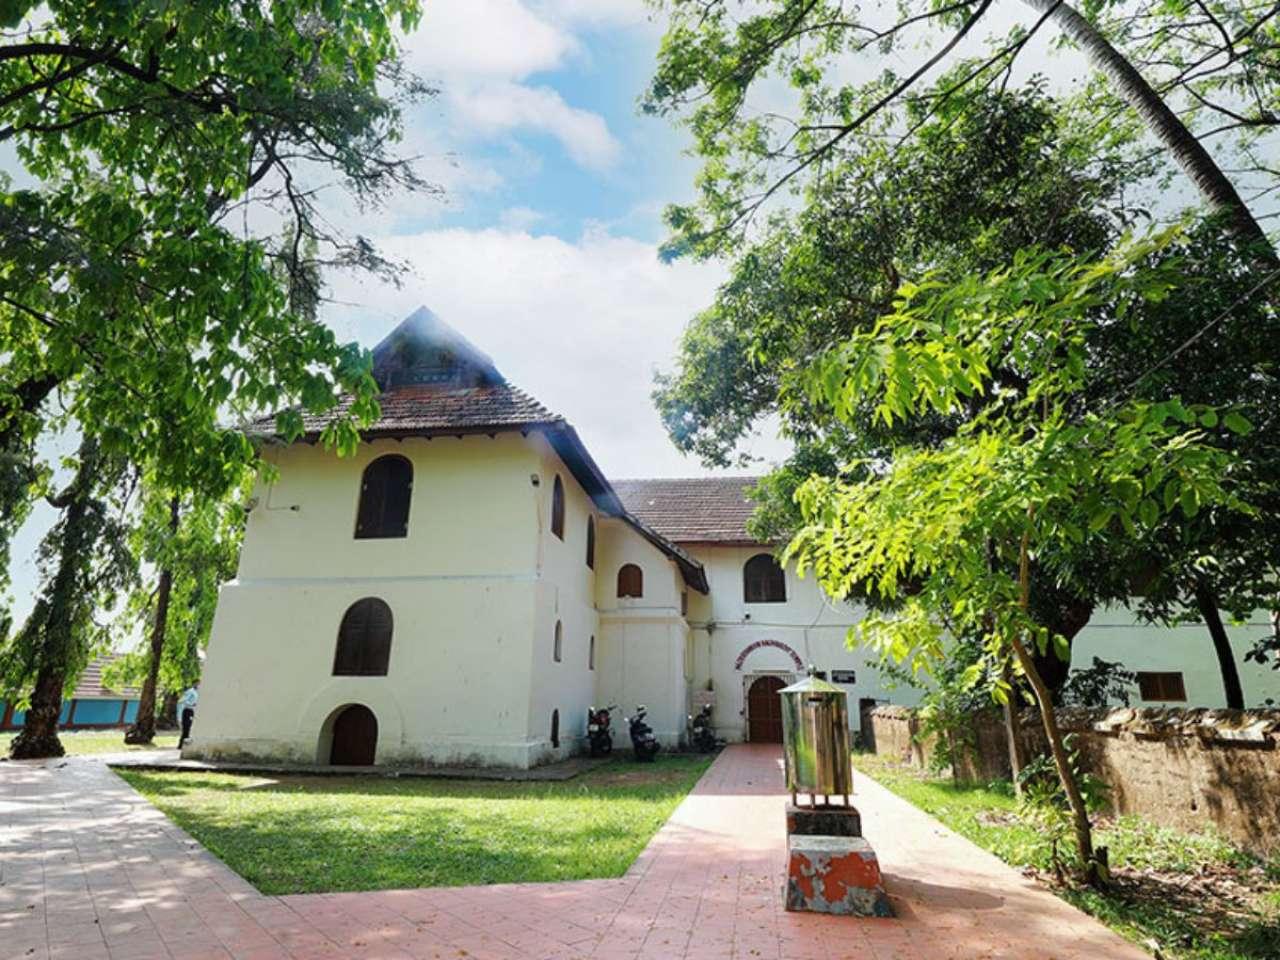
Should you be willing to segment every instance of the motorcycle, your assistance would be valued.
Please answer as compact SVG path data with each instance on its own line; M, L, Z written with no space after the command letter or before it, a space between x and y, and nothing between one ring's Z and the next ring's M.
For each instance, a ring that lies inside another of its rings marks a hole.
M590 756L595 757L602 757L610 754L613 746L612 735L610 727L611 721L611 711L617 709L617 704L597 709L593 706L588 708L587 717L587 733Z
M712 721L712 706L708 704L703 706L696 716L690 715L688 719L689 728L688 735L688 741L692 749L705 753L713 752L725 745L725 741L716 737Z
M656 754L660 749L660 745L653 733L652 728L645 722L646 710L645 705L638 705L635 714L628 719L630 736L633 748L633 754L636 761L645 762L652 762Z

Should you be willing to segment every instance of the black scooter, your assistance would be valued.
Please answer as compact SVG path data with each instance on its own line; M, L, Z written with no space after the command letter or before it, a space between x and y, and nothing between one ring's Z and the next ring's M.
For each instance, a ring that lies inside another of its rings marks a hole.
M697 751L705 753L713 752L725 745L725 741L716 737L712 723L712 706L708 704L703 706L698 715L689 717L688 741L691 748Z
M617 709L616 704L606 707L589 707L587 717L587 733L590 756L595 757L602 757L611 754L613 746L611 728L611 711Z
M638 705L635 714L629 720L629 729L633 750L634 760L642 762L652 762L661 746L654 735L651 727L645 722L646 710L645 705Z

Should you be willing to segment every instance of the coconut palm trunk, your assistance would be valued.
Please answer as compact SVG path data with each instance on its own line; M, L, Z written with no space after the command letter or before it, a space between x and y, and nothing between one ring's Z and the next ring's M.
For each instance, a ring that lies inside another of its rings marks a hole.
M1231 233L1244 242L1254 257L1269 270L1280 268L1280 260L1266 235L1233 184L1206 149L1161 96L1152 87L1132 63L1085 17L1069 4L1058 0L1022 0L1025 4L1043 15L1048 15L1059 28L1082 49L1096 67L1113 83L1115 93L1133 109L1190 179L1207 204L1222 214Z

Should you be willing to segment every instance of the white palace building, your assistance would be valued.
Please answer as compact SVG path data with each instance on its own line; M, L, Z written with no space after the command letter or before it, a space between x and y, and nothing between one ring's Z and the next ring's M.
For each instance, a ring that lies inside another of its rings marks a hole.
M255 424L277 476L254 496L237 577L221 591L193 733L183 756L345 764L535 766L582 750L588 705L616 704L614 742L626 743L625 716L643 702L657 736L669 747L680 743L690 710L711 699L718 734L730 740L780 740L777 690L812 664L848 691L855 730L863 707L878 702L914 702L914 690L885 688L869 653L845 645L859 608L827 599L815 582L781 569L771 555L776 545L754 541L746 531L753 478L609 481L570 424L506 381L491 360L424 307L403 321L373 352L382 410L354 457L342 458L317 443L327 418L306 417L304 437L289 445L270 439L274 418ZM1074 660L1087 666L1096 652L1146 676L1142 693L1187 705L1221 706L1224 698L1208 636L1197 624L1169 630L1136 625L1127 611L1113 611L1088 625L1074 643ZM1275 672L1242 662L1241 673L1250 705L1280 694ZM1239 654L1267 623L1231 628Z

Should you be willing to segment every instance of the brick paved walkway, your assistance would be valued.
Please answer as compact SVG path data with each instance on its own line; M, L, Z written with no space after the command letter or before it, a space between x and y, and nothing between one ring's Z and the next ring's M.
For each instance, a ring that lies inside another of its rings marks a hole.
M275 897L261 896L117 778L95 757L42 764L0 764L0 960L82 960L350 958L433 958L437 960L690 960L871 958L875 960L1076 960L1141 960L1145 954L864 777L856 784L866 832L879 853L899 919L879 920L788 914L781 909L783 830L780 759L776 748L739 746L726 750L622 879L582 882Z

